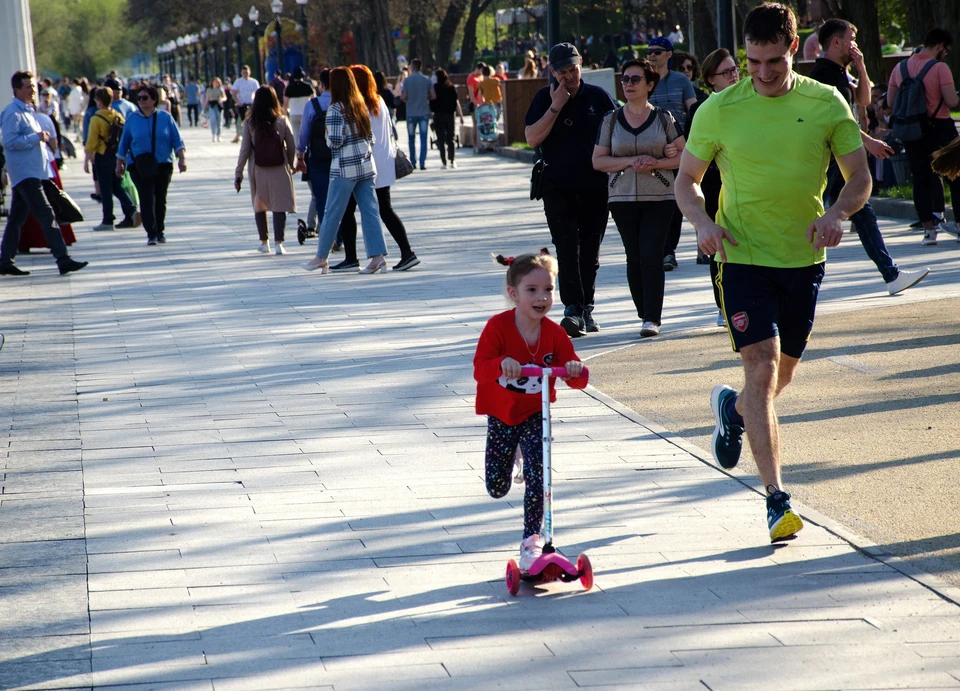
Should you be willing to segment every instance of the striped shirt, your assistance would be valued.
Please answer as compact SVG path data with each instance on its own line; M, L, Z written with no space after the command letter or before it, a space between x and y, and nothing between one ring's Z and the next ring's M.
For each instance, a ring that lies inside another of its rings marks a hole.
M356 181L374 178L377 173L373 157L374 135L364 138L356 134L353 128L346 123L341 103L333 103L326 112L326 139L332 155L330 177L343 177Z

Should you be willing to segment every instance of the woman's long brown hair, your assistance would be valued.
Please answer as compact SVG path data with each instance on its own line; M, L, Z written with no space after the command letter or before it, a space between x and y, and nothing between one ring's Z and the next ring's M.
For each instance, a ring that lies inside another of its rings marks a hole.
M253 104L250 110L249 118L252 128L256 130L265 130L273 127L276 121L282 114L282 112L278 98L273 88L269 86L262 86L256 91Z
M957 137L949 144L933 154L932 169L935 173L946 177L952 181L960 177L960 137Z
M341 104L342 111L346 122L352 129L356 135L365 139L372 137L372 130L368 110L359 90L352 71L348 68L340 66L331 70L330 74L331 96L331 104L337 103Z
M366 65L358 64L350 65L350 69L354 76L359 91L368 109L374 116L379 117L380 111L380 98L373 73Z

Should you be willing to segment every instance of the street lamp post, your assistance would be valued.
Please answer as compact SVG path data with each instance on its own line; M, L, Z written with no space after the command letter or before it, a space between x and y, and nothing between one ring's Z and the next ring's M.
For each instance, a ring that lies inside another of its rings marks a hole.
M199 44L199 38L197 34L192 34L190 37L190 42L193 47L193 56L194 68L193 75L195 79L200 80Z
M251 39L254 45L255 76L262 83L264 80L262 71L259 39L263 36L263 31L259 21L259 11L252 5L248 15L251 25L252 36Z
M232 21L233 26L235 30L236 54L236 78L240 77L243 62L242 47L242 40L243 42L241 31L243 20L239 14L236 14Z
M230 24L226 21L221 21L220 30L223 37L222 56L222 74L225 81L230 76L231 71L230 64L229 48L230 38Z
M304 64L304 70L308 75L310 71L310 64L308 48L308 28L306 12L306 6L310 0L296 0L300 10L299 22L302 35L302 56Z
M272 0L271 5L271 9L275 17L275 26L277 53L277 74L281 79L284 72L283 56L282 33L281 12L282 14L282 0Z
M217 39L216 38L219 32L219 29L217 25L213 25L209 31L209 49L211 68L211 79L217 78L219 76L218 65L218 59L217 55L219 51Z
M176 43L179 55L181 84L186 84L186 71L184 57L184 50L185 42L183 36L181 36L176 39Z
M203 28L200 33L200 37L202 50L203 82L205 85L209 83L210 79L210 68L207 41L209 34L207 29Z

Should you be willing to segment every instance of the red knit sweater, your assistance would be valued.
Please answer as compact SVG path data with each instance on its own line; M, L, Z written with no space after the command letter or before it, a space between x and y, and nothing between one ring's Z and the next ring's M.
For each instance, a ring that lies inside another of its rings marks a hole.
M542 377L524 377L508 380L502 374L500 366L504 357L510 357L524 365L534 365L544 367L563 367L570 360L579 361L570 338L560 326L548 318L542 319L539 346L529 347L517 329L515 322L515 309L495 315L488 321L479 339L474 360L474 376L477 382L476 414L494 416L508 425L517 425L541 410ZM589 378L582 376L567 382L572 389L584 389ZM550 380L551 402L556 400L555 381Z

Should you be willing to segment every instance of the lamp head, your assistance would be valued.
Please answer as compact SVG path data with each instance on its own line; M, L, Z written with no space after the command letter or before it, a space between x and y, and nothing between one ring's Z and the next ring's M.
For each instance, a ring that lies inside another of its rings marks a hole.
M200 35L201 39L205 40L208 36L208 32L206 28L205 28L201 30Z
M270 4L272 12L276 15L281 14L283 7L282 0L272 0Z
M238 30L242 27L243 21L242 17L236 13L232 20L233 27Z
M257 22L259 18L260 14L255 6L251 6L248 16L251 22Z

